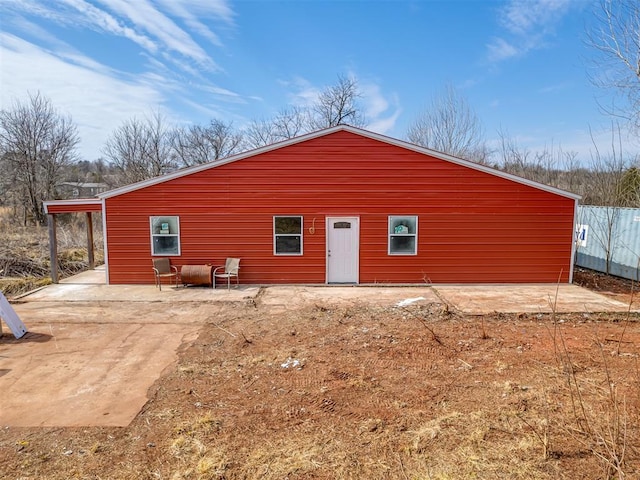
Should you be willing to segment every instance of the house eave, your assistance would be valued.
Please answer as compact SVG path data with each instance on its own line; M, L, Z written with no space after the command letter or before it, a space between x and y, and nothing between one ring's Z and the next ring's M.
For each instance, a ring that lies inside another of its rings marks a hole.
M74 199L54 200L44 201L43 204L44 210L48 215L50 207L60 207L58 211L67 207L72 207L67 213L78 211L78 207L86 206L87 211L97 211L101 210L103 202L101 198L85 198L83 199ZM100 209L96 208L99 205ZM56 213L62 213L61 211Z

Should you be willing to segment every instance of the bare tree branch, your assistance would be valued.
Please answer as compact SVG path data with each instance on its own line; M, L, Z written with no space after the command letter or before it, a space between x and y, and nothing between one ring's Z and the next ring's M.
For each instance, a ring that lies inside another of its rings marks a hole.
M361 96L356 79L338 75L338 82L322 91L315 102L309 107L291 106L282 110L273 118L254 121L243 131L247 148L257 148L292 138L316 130L333 127L339 125L349 125L359 127L366 127L366 121L358 101Z
M123 182L127 184L159 176L174 170L177 166L171 155L171 132L164 117L160 113L156 113L142 120L134 118L125 122L113 132L107 141L103 150L106 157L121 173Z
M273 119L254 121L249 125L245 131L245 140L247 148L257 148L292 138L308 132L312 130L309 111L299 107L290 107L280 111Z
M171 144L174 157L181 166L188 166L205 163L227 157L240 151L243 139L242 134L234 130L231 123L225 123L220 120L214 119L206 126L194 125L187 128L175 129L171 135Z
M426 109L410 126L407 133L407 137L410 142L435 150L455 156L482 163L488 160L489 150L486 144L482 127L480 121L469 105L465 97L458 93L452 85L447 85L442 93L433 97Z
M13 186L6 186L26 208L32 218L42 226L47 222L42 203L44 200L56 198L56 186L61 181L64 168L76 160L76 148L79 141L77 130L70 117L63 116L56 112L49 99L38 93L29 95L29 99L26 103L14 102L12 109L0 110L0 156L3 171L13 182Z
M314 129L318 129L327 128L339 125L349 125L357 127L362 127L366 125L366 121L362 112L358 105L358 100L361 96L356 79L340 75L336 84L327 88L321 92L316 102L311 109L312 117L311 122Z
M599 8L595 16L596 24L588 33L588 44L594 49L596 56L593 61L593 72L590 77L593 84L610 91L622 98L623 102L609 106L601 104L602 110L611 115L628 119L636 128L640 128L640 4L635 0L600 0Z

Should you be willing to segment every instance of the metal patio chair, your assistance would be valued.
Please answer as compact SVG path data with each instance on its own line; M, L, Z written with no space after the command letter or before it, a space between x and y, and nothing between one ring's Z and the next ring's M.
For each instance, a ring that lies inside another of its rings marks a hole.
M177 267L171 265L169 258L152 258L153 264L153 269L155 277L155 282L156 286L161 290L162 282L162 278L169 278L171 284L171 278L175 278L175 287L178 288L178 275L179 275Z
M230 290L230 279L235 276L237 285L239 285L239 270L240 258L227 258L224 266L216 267L213 274L213 286L215 289L216 279L219 278L227 279L228 290Z

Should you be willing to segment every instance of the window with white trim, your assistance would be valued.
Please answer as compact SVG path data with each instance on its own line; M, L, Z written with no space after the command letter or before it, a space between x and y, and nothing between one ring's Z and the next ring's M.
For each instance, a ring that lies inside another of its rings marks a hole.
M418 216L389 216L388 227L388 255L417 255L417 236Z
M303 237L302 233L303 223L303 216L274 216L274 255L302 255L303 247Z
M178 216L151 216L150 221L151 243L152 255L157 256L175 256L180 255L180 228Z

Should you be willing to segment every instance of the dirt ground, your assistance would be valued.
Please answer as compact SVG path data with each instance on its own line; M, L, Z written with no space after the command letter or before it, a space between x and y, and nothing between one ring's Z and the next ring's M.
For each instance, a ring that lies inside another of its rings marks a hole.
M618 313L461 315L438 302L415 303L402 307L376 304L372 301L336 305L328 299L286 310L263 309L258 299L228 304L180 349L178 361L149 389L147 403L128 427L36 428L3 428L0 434L0 478L15 479L384 479L452 479L463 478L558 479L640 477L640 377L638 366L640 327L637 314ZM626 282L577 271L575 281L629 303L632 286Z

